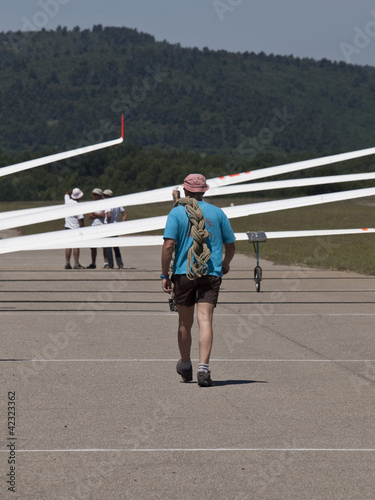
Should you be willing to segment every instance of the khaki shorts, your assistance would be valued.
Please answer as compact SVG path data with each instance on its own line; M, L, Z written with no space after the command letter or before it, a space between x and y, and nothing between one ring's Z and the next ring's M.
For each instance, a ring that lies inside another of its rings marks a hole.
M172 279L174 286L174 291L176 304L179 305L188 307L192 306L196 303L203 302L212 304L216 307L221 282L221 278L213 275L204 276L195 280L191 280L185 275L174 275Z

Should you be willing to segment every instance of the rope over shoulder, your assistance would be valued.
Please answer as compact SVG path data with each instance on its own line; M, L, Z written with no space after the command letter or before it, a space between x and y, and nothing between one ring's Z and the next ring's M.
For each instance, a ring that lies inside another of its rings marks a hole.
M206 243L206 239L209 237L209 233L205 228L205 223L202 211L196 199L187 197L183 197L175 202L174 207L180 206L180 205L184 206L189 218L191 225L191 234L193 238L193 242L188 252L187 261L186 275L191 281L207 274L209 270L208 265L208 261L211 257L211 253ZM170 274L173 274L173 268L175 255L175 251L173 253L170 265Z

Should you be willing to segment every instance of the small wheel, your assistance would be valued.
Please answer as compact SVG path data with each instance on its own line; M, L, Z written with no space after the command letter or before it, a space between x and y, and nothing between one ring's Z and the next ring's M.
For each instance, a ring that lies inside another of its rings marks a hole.
M254 278L256 290L258 292L260 292L260 283L262 280L262 270L259 265L254 269Z

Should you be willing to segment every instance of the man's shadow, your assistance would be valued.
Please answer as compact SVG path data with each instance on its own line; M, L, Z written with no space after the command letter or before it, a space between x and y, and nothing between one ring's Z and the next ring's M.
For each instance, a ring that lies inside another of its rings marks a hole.
M236 379L232 380L224 380L214 381L214 387L230 385L239 385L252 384L259 383L264 384L268 383L267 381L247 380Z

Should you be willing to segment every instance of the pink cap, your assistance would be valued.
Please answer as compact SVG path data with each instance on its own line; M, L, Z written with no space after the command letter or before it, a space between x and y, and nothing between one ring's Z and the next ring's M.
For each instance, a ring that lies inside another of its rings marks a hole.
M186 177L184 181L183 186L187 191L192 192L204 192L208 190L210 186L206 184L206 178L201 174L194 173L196 174L191 174Z

